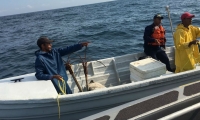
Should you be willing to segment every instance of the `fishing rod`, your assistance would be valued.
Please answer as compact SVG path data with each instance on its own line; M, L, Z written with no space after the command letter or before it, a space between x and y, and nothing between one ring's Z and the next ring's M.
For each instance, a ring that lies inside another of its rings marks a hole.
M172 35L173 38L173 28L171 19L170 15L169 6L166 6L166 10L168 14L168 16L170 23Z

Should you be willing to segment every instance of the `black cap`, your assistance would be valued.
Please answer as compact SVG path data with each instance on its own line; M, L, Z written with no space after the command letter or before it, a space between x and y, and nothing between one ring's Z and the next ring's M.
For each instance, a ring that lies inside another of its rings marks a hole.
M41 37L37 40L37 44L39 47L43 44L48 43L52 43L54 41L52 40L51 40L46 37Z
M158 18L163 19L163 18L160 14L156 14L154 17L154 19Z

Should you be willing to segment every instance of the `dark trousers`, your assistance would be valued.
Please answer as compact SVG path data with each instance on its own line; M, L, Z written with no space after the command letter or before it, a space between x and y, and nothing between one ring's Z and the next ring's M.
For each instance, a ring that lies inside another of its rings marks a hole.
M168 57L166 53L164 53L166 52L160 49L156 50L146 50L144 51L147 56L151 56L153 58L157 60L159 60L166 65L166 69L171 72L173 72L170 66L169 58Z

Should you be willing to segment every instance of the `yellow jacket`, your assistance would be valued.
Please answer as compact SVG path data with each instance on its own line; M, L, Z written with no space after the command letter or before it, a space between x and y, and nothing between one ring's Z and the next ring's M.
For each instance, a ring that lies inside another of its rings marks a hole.
M199 50L198 45L190 45L192 46L188 47L189 42L190 42L197 39L197 37L200 37L200 29L197 27L190 25L188 30L187 28L182 25L184 24L179 24L176 29L176 30L174 34L174 38L175 50L175 57L176 73L185 71L194 69L195 67L195 62L196 64L199 60L200 62L199 55Z

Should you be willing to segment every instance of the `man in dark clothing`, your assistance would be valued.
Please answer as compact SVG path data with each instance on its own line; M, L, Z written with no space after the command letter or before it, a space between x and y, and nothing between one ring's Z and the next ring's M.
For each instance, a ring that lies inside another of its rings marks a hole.
M63 61L61 57L68 54L72 53L79 50L84 46L88 46L88 42L84 42L82 43L64 47L65 48L52 49L52 44L50 44L54 41L48 39L47 37L40 37L37 41L37 45L41 49L35 52L36 57L35 66L36 73L35 75L38 80L51 80L56 89L58 93L62 93L58 85L58 80L65 80L66 86L66 91L63 92L66 92L68 94L72 94L72 92L68 84L67 85L68 76L67 76L65 67ZM61 81L61 85L62 87L62 83Z
M145 54L152 57L153 58L162 62L166 65L167 70L173 72L170 66L169 60L165 52L165 45L166 41L165 34L165 29L162 27L161 22L161 21L163 18L160 14L156 14L153 19L154 20L153 24L150 25L145 28L144 37L143 35L144 43L144 50Z

